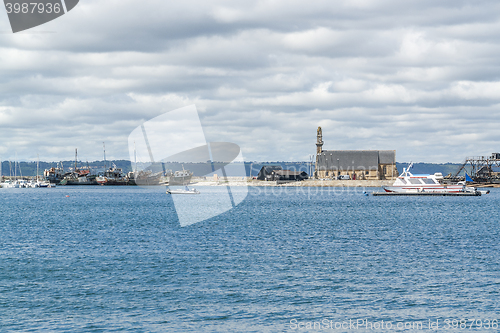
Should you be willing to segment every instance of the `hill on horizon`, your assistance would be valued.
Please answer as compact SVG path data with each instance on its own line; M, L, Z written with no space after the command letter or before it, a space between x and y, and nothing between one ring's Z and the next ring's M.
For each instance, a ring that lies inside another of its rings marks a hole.
M256 176L260 170L264 165L279 165L284 169L300 171L304 171L309 174L311 170L311 162L295 162L278 161L274 162L244 162L245 166L246 175L236 174L228 169L228 176ZM444 177L450 173L454 174L460 166L460 163L414 163L411 171L415 174L433 174L440 171ZM18 162L17 170L14 172L14 162L10 161L3 161L1 164L1 175L6 176L17 174L19 176L24 176L29 177L36 176L37 170L37 162ZM100 161L87 162L77 161L77 168L85 168L88 166L94 173L104 170L104 165L108 168L114 165L119 168L125 173L133 171L133 163L127 160L115 160L105 161ZM201 168L199 163L171 163L166 167L173 170L180 170L182 166L186 169L193 171L195 176L205 176L199 173L207 168ZM56 167L62 163L64 170L72 170L74 166L75 161L49 162L45 162L39 161L39 174L42 175L44 170ZM397 162L396 164L399 174L410 164ZM217 168L223 165L215 161L214 166ZM312 169L314 172L314 162Z

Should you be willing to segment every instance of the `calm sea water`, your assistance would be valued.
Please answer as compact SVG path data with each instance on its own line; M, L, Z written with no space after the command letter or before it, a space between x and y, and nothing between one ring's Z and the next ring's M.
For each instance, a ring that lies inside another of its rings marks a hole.
M236 208L209 220L186 227L180 227L171 198L161 189L152 191L134 187L61 187L54 189L0 189L0 332L292 332L315 331L347 332L396 331L411 331L428 330L429 320L442 331L469 331L496 332L494 320L500 320L500 252L499 214L500 190L481 197L365 197L360 190L259 188L250 190L249 196ZM205 198L220 195L222 188L200 188L199 208ZM467 319L466 329L451 320ZM382 321L393 324L391 329L381 327Z

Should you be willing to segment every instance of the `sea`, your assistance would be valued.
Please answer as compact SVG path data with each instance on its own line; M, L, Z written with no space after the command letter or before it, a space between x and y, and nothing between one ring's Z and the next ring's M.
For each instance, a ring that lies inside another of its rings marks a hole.
M153 188L100 186L78 187L61 186L53 189L0 189L0 332L422 332L497 332L500 319L500 189L492 189L490 194L477 197L375 197L370 195L374 188L231 187L233 194L247 195L241 202L228 210L202 221L181 225L172 196L165 193L165 188ZM213 208L227 192L226 187L200 187L200 194L191 196L190 209L200 211Z

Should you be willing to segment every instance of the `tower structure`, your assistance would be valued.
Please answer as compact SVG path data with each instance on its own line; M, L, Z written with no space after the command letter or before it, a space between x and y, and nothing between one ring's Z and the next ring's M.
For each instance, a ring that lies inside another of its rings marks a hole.
M316 144L317 148L316 155L316 160L315 167L314 178L318 179L318 160L319 156L322 152L322 148L324 141L323 143L322 136L322 128L319 126L317 130L317 140Z
M317 150L317 154L321 154L322 152L322 147L324 142L322 140L322 128L320 127L318 127L317 132L317 144L316 142Z

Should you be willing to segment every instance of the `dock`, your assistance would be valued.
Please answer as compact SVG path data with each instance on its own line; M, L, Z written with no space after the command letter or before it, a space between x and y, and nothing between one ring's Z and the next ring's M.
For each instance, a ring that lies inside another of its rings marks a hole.
M481 192L477 191L473 192L461 192L457 193L435 192L373 192L372 195L375 196L481 196Z

